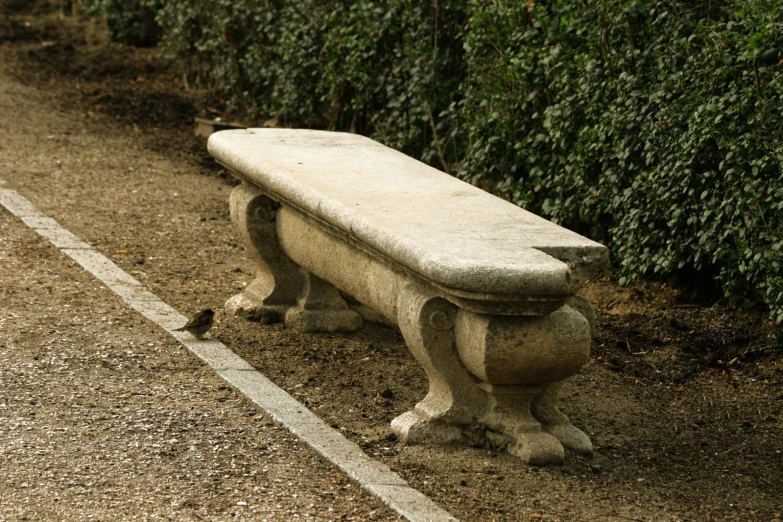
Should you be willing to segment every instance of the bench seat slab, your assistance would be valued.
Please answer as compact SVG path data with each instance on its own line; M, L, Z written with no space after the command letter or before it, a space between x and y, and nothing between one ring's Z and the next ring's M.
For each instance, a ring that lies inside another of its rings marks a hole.
M242 178L274 195L274 199L309 216L357 242L367 249L440 288L442 292L479 302L549 299L559 300L575 293L582 281L608 258L605 247L363 136L321 131L282 129L223 130L209 138L209 152L222 164Z
M588 360L593 314L590 304L574 294L585 279L606 261L606 248L361 136L325 132L270 129L219 132L210 136L209 151L242 182L231 195L231 216L258 266L256 280L226 304L228 312L265 323L284 321L288 326L307 331L353 331L362 325L361 315L399 326L410 350L429 376L430 390L414 408L392 421L392 428L405 443L464 443L503 447L527 463L542 465L562 462L565 448L582 453L592 452L591 441L556 408L562 381L573 374Z

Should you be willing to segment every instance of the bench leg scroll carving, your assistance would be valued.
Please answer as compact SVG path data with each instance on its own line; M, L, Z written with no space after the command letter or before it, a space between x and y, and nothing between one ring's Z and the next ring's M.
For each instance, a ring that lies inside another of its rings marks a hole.
M442 443L459 441L504 448L527 463L537 465L557 464L564 460L564 447L583 454L593 451L588 436L572 425L556 406L562 380L574 374L589 359L590 331L586 318L567 305L545 316L504 316L480 314L459 309L444 299L412 284L403 291L398 301L398 321L408 346L427 373L430 383L429 393L414 409L395 419L391 426L405 443Z
M463 427L469 426L488 410L487 395L478 387L477 382L460 363L455 344L454 323L458 310L454 305L417 285L410 285L403 290L398 300L398 323L409 348L428 375L430 386L427 396L411 410L393 420L392 428L404 443L445 443L461 441L463 437Z
M297 303L297 299L304 284L303 278L298 266L291 261L280 248L276 230L276 216L279 204L250 185L243 183L232 191L230 199L231 217L250 254L254 257L257 267L256 278L243 292L232 297L225 305L228 313L266 324L283 321L286 311Z

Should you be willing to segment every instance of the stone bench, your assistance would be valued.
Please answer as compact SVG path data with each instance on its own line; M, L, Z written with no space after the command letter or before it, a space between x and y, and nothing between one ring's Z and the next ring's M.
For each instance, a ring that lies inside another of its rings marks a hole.
M209 152L242 182L231 194L231 217L258 264L257 278L243 292L228 300L227 311L266 323L284 321L287 326L307 331L350 331L361 327L362 317L398 325L412 353L429 376L429 394L411 410L394 419L391 426L404 443L470 443L504 447L528 463L539 465L563 462L565 447L580 453L591 453L591 441L556 408L561 381L577 372L588 359L591 341L590 304L574 295L588 276L607 262L606 248L374 141L357 135L306 130L249 129L221 131L209 137Z

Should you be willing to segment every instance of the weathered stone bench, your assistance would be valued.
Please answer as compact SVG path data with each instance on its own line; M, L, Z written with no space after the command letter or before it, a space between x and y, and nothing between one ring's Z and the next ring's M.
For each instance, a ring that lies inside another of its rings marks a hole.
M591 441L557 409L559 383L576 372L589 359L591 305L575 295L582 282L607 260L606 248L363 136L319 131L274 129L220 131L209 138L209 152L243 182L231 193L231 216L251 252L258 257L258 275L244 292L227 301L227 311L267 323L278 321L306 331L350 331L361 327L363 316L398 325L409 347L429 377L430 389L424 400L392 422L392 429L407 443L468 442L504 447L530 464L561 463L565 447L584 454L592 451Z

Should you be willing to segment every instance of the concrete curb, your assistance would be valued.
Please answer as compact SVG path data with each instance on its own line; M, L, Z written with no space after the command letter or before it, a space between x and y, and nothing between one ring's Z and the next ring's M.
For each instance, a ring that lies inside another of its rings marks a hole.
M385 465L367 456L358 446L330 427L298 401L217 340L197 340L188 333L171 331L186 322L188 319L148 290L142 284L88 244L60 226L56 221L40 213L31 202L12 189L0 189L0 204L107 286L135 310L162 328L210 367L233 387L265 411L276 421L341 470L362 487L410 522L456 522L456 519L420 492L410 487L407 482Z

